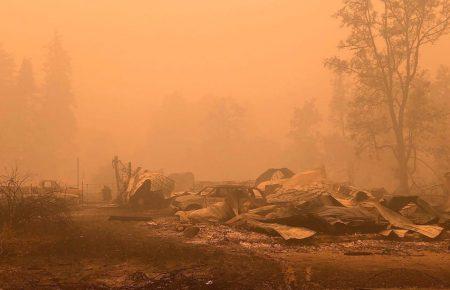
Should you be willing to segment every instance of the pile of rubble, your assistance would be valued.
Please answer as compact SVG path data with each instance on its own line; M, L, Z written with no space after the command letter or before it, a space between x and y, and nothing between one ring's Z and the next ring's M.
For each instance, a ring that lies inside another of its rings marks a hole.
M286 240L294 239L299 240L308 238L318 233L340 234L347 233L378 233L385 236L403 238L410 235L420 235L433 239L441 235L444 229L450 225L450 214L432 205L417 196L388 196L376 191L365 191L346 185L333 184L326 181L323 170L316 170L288 176L274 170L272 175L265 173L265 181L259 180L258 188L263 192L265 201L263 205L254 206L252 195L236 194L230 193L221 201L196 210L180 211L176 213L183 222L218 222L233 226L280 235Z
M267 170L256 179L254 187L242 184L210 184L198 192L183 191L175 192L175 188L190 186L194 185L194 178L191 173L175 174L172 179L160 173L154 173L138 168L133 171L130 166L122 166L125 177L120 179L120 199L123 204L127 204L157 208L171 206L182 223L194 223L211 222L279 235L286 240L302 240L320 233L336 234L355 233L378 233L384 236L403 238L410 235L419 235L434 239L441 235L446 227L450 227L450 215L445 206L432 205L418 196L391 196L384 190L363 190L344 184L333 184L327 180L324 168L295 174L287 168ZM116 167L116 176L120 176L120 171Z

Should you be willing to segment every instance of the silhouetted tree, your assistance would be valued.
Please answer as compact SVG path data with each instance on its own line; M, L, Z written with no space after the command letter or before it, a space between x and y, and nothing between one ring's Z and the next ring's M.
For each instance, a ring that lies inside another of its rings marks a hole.
M321 121L321 117L315 103L314 98L306 101L301 107L295 109L293 117L291 121L291 129L289 135L294 144L293 158L300 169L310 169L321 165L320 141L320 130L319 126Z
M15 150L14 143L15 134L14 113L12 104L14 103L14 62L12 56L0 46L0 160L6 161L10 162L14 157L13 151Z
M33 124L36 122L36 112L35 107L37 95L32 65L31 61L28 59L24 59L19 69L17 77L14 98L12 104L15 117L16 143L16 147L20 152L18 157L22 160L26 159L27 164L33 159L34 149L34 145L33 138L36 131Z
M234 98L213 98L209 106L205 122L205 125L209 138L214 140L222 144L226 144L235 141L241 137L242 129L242 124L244 120L245 110Z
M411 104L423 102L427 96L423 81L424 77L420 64L422 50L425 45L432 44L449 31L450 5L448 0L382 0L378 1L362 0L344 0L344 5L336 15L350 32L349 36L339 46L350 54L350 59L346 60L335 58L328 60L327 64L336 69L346 71L354 77L357 85L356 98L352 104L352 112L348 118L352 118L352 138L358 141L361 151L369 148L390 150L397 161L398 166L399 190L404 193L409 193L409 177L411 173L411 163L418 152L419 135L425 132L417 129L427 127L432 120L423 118L412 122L412 117L417 115L416 108Z
M348 135L347 120L350 92L350 84L346 79L345 72L337 70L334 75L332 86L332 97L329 105L330 109L330 115L329 120L333 129L330 134L328 134L323 138L325 157L328 163L336 170L343 172L345 171L347 180L351 183L355 181L354 170L355 156L351 140Z
M203 99L204 117L200 122L203 129L201 136L203 142L201 156L199 156L205 164L203 168L209 167L211 171L221 175L225 178L234 178L238 175L242 175L242 171L245 171L240 161L246 153L246 138L245 133L247 128L246 109L236 100L230 97L226 98L211 97Z
M433 138L428 140L429 145L432 150L432 153L439 175L450 171L450 114L450 68L442 65L438 70L434 81L432 85L432 100L441 108L447 108L444 112L446 118L445 122L438 124L436 129L438 133Z
M440 66L437 71L434 82L432 84L432 91L433 99L436 101L440 102L440 105L450 108L450 68L447 66Z
M186 100L183 96L177 93L172 93L164 97L160 105L154 109L150 114L149 127L145 148L147 160L152 169L158 169L162 168L170 170L189 170L185 166L189 166L192 156L193 141L196 137L194 131L195 123L193 108L192 104Z
M39 111L39 118L41 122L39 130L40 134L40 145L43 149L42 156L47 161L44 163L49 165L50 169L57 169L67 165L68 160L74 157L74 145L73 141L76 130L76 121L74 113L74 99L71 86L71 72L70 59L66 51L62 45L61 36L56 32L47 47L47 53L44 65L44 82L42 90L42 99Z

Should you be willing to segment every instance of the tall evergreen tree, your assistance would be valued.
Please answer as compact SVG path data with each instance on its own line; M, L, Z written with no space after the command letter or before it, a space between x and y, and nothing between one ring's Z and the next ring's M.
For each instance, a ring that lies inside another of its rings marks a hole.
M46 163L49 167L47 172L54 174L56 170L66 169L72 158L75 158L74 149L74 137L76 129L76 121L74 113L74 99L71 86L71 70L70 59L62 44L61 36L56 32L47 47L47 55L44 64L44 82L42 90L42 102L39 114L40 124L40 144L44 144L42 153Z
M12 139L14 137L13 122L13 112L11 106L13 102L13 89L14 67L13 57L0 46L0 162L9 163L12 159L12 151L14 151L14 143Z
M32 64L29 59L24 59L18 71L14 96L12 107L14 111L16 126L15 125L16 133L16 146L18 153L17 159L24 160L27 166L31 166L34 153L34 146L33 142L35 130L33 125L36 120L36 112L35 108L36 104L36 86L34 77Z

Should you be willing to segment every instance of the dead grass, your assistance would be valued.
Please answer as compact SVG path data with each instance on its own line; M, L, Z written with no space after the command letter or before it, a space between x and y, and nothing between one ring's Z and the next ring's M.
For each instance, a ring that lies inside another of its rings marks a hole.
M44 193L34 191L26 187L28 179L27 175L22 175L17 168L13 168L0 175L0 226L4 231L29 230L59 230L71 223L71 208L65 199L58 197L54 192Z

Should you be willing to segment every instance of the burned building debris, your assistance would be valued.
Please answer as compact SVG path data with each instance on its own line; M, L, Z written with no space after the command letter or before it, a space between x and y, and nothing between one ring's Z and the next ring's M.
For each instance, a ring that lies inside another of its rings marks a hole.
M116 158L113 162L119 191L118 202L124 205L143 208L171 208L182 224L218 223L240 228L278 235L287 240L302 240L321 234L377 233L386 237L403 238L414 233L430 239L438 238L449 225L449 213L429 203L419 196L399 196L391 195L384 189L365 190L346 184L339 184L329 181L323 168L298 173L294 173L287 168L267 170L256 179L255 187L239 184L210 184L198 191L194 191L193 174L181 174L171 175L172 179L160 173L147 171L140 168L132 170L131 165L125 166ZM179 191L183 187L184 191Z
M160 208L167 207L169 204L171 194L175 187L175 182L162 174L157 172L150 172L139 167L132 171L131 162L126 167L116 156L113 161L113 166L115 173L118 193L117 200L119 204L142 208Z
M225 223L230 226L239 227L279 235L287 240L294 239L305 239L313 236L318 233L327 234L366 233L378 233L383 236L402 238L413 232L431 239L437 238L449 224L449 215L417 196L390 196L384 189L366 190L343 184L335 184L326 180L323 170L314 170L293 175L289 178L277 178L259 182L259 191L263 197L258 204L249 202L245 207L243 200L248 196L232 199L223 197L215 202L208 201L208 187L198 194L190 194L178 197L173 202L177 210L176 214L182 222L198 223L205 222ZM227 188L235 190L241 188L237 186ZM188 207L189 204L197 206Z
M257 186L263 182L270 181L272 181L280 179L284 179L292 177L295 174L290 169L286 168L281 168L277 169L275 168L272 168L268 169L264 172L256 179L255 184Z

